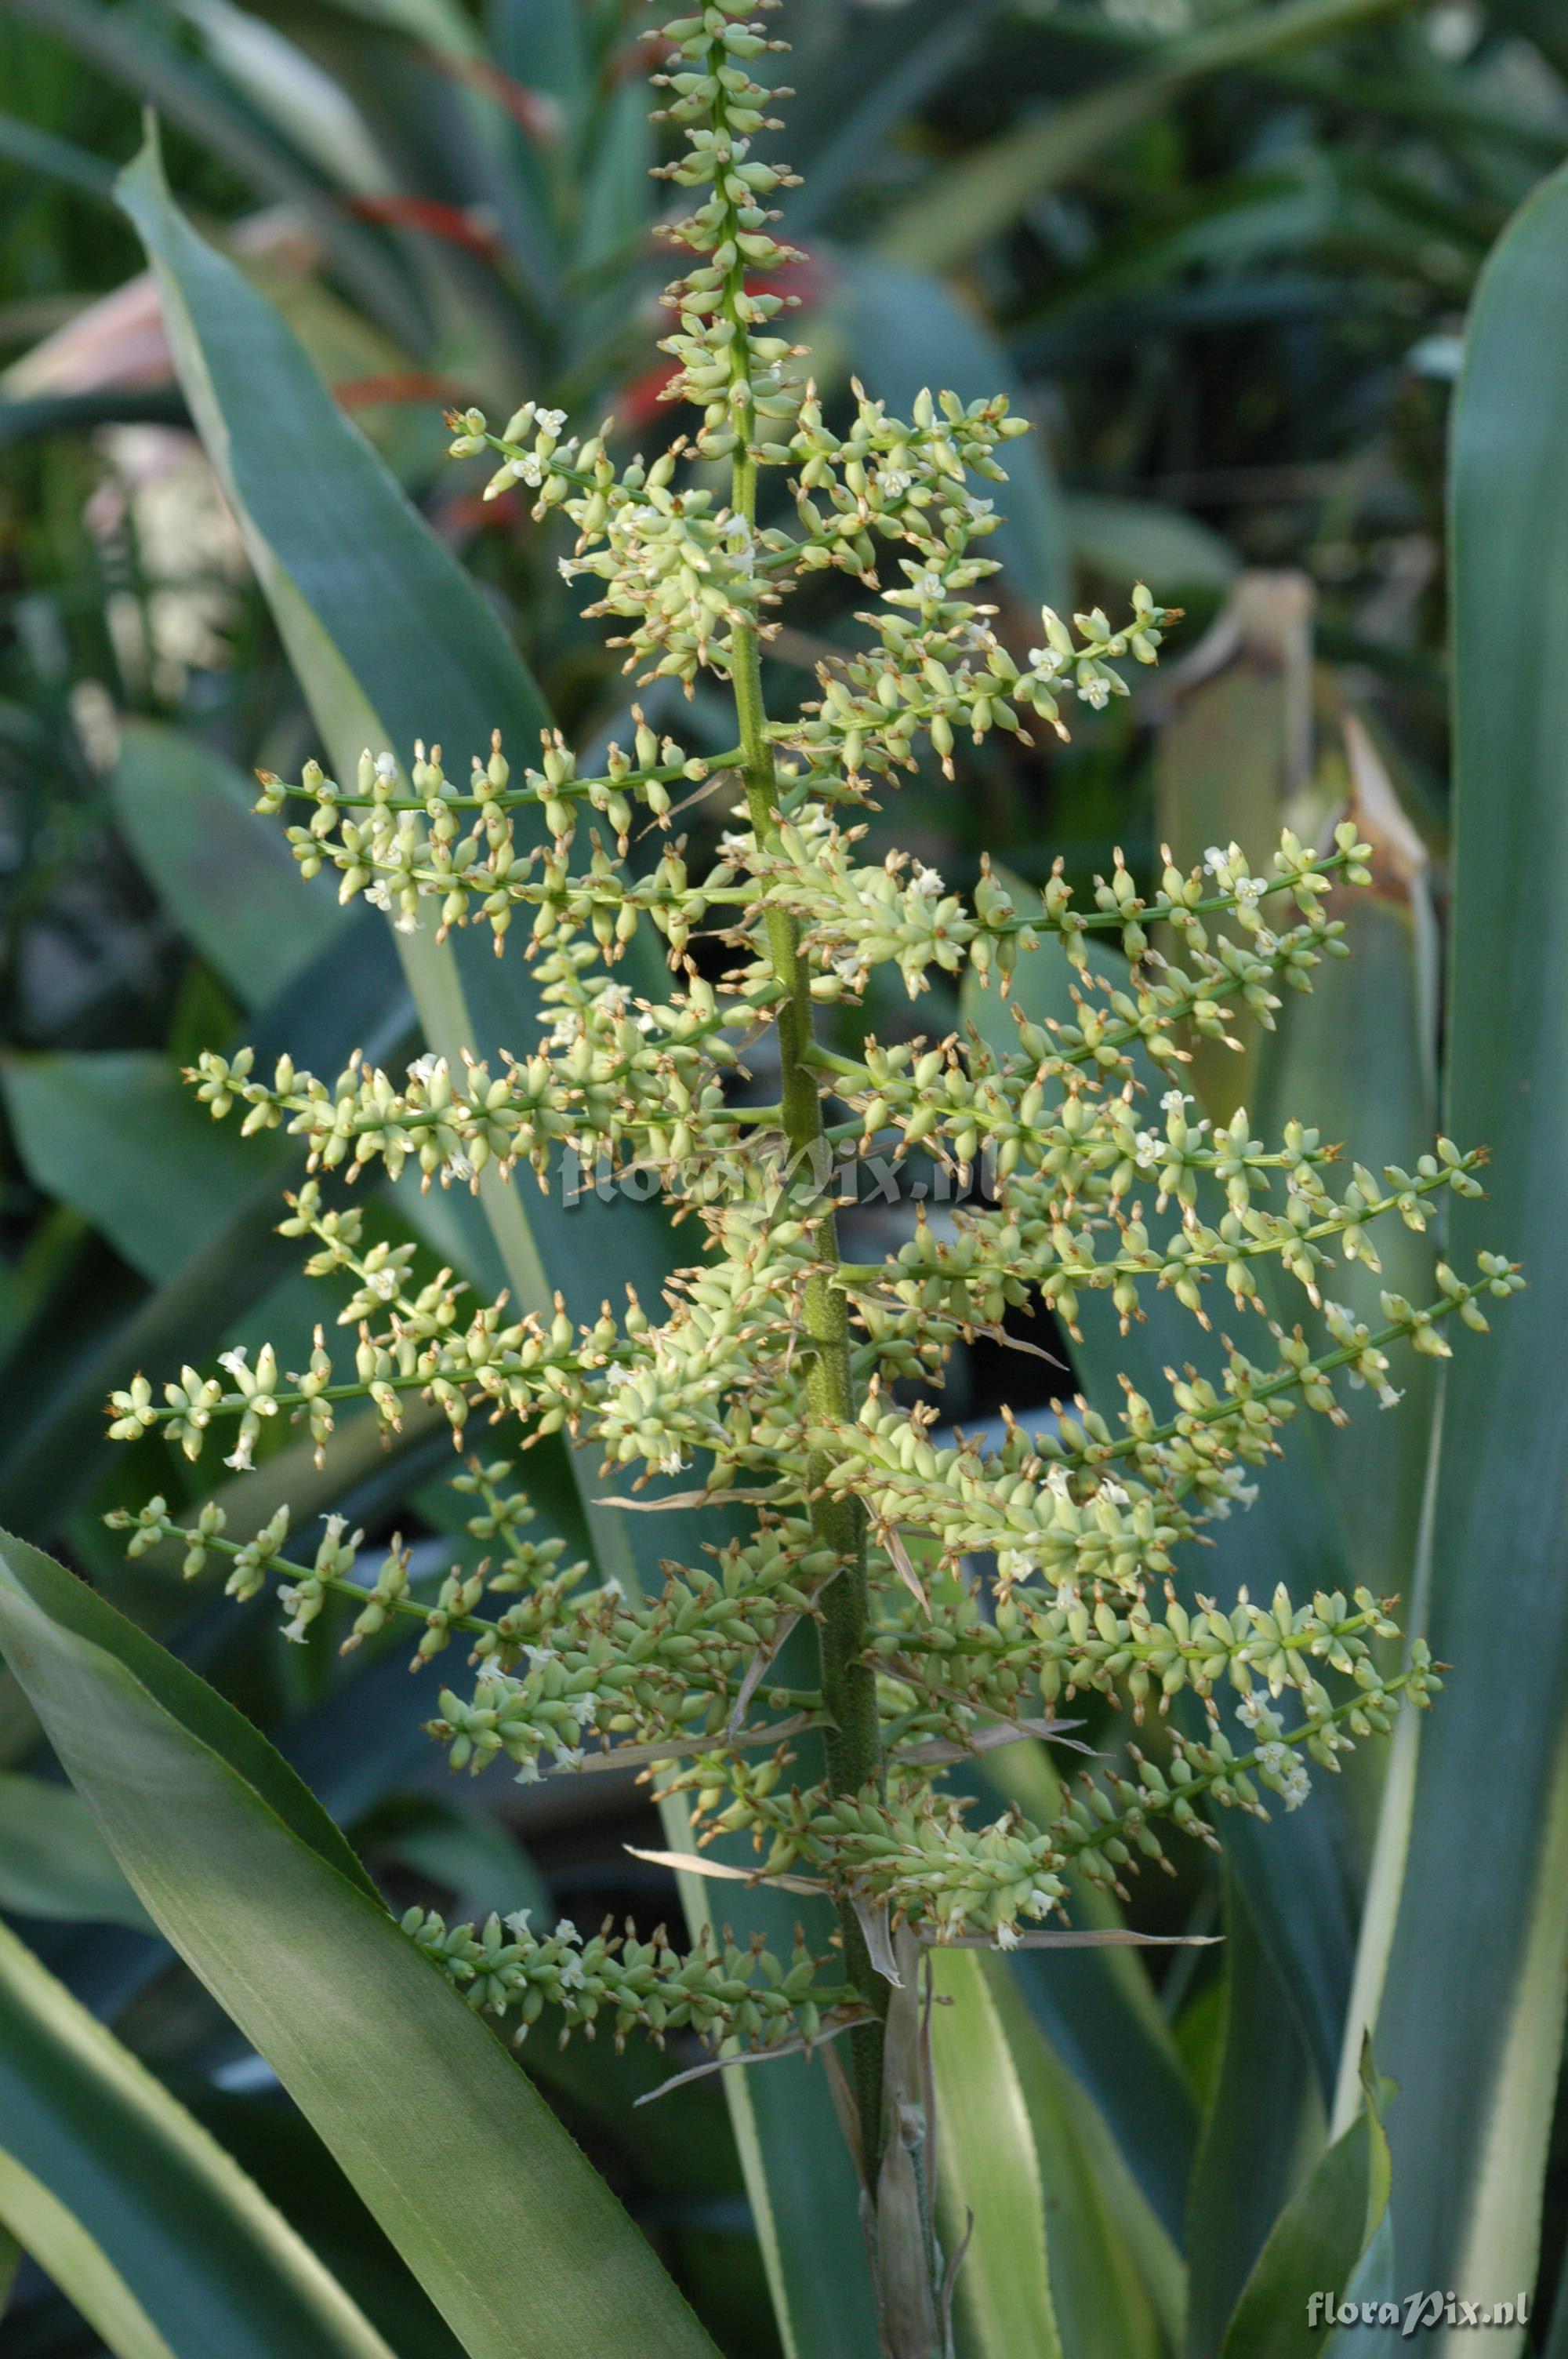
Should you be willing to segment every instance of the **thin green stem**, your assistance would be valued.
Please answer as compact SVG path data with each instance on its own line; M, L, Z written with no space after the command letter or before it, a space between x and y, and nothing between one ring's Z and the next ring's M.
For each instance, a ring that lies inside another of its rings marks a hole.
M1343 1234L1349 1227L1363 1225L1397 1208L1406 1197L1423 1197L1450 1187L1453 1174L1446 1169L1379 1199L1369 1200L1355 1213L1343 1211L1303 1228L1244 1243L1221 1241L1217 1252L1193 1249L1185 1231L1174 1241L1169 1257L1128 1256L1068 1272L1068 1282L1076 1288L1098 1289L1122 1277L1164 1279L1284 1253ZM907 1262L898 1259L881 1264L839 1264L833 1282L854 1289L932 1280L958 1285L971 1277L990 1276L942 1259ZM1221 1167L1225 1158L1178 1156L1184 1169L1211 1169ZM1249 1159L1247 1170L1284 1166L1287 1158L1275 1155ZM1456 1169L1469 1169L1476 1158L1466 1158ZM1039 1271L1021 1272L1039 1283ZM973 1120L975 1109L961 1109Z
M806 1473L814 1538L835 1555L841 1569L824 1590L818 1632L823 1696L832 1723L824 1735L828 1784L836 1797L883 1790L883 1767L874 1670L867 1658L870 1609L864 1509L857 1499L827 1495L830 1460L812 1452ZM783 992L774 1013L781 1057L783 1124L797 1172L812 1173L822 1153L823 1119L817 1082L808 1060L815 1042L809 970L800 952L797 923L785 910L770 906L764 919L770 962ZM816 1267L806 1284L803 1305L804 1341L810 1355L806 1392L815 1421L850 1423L856 1413L847 1301L831 1275L840 1254L832 1202L819 1198L811 1216ZM754 624L741 624L732 630L730 672L744 761L741 764L751 824L758 844L783 851L774 755L762 684L760 633ZM847 1897L838 1908L846 1968L876 2013L850 2035L862 2142L871 2173L881 2147L883 2025L889 1989L871 1963L858 1916ZM722 307L734 330L730 347L732 422L739 440L732 464L731 509L755 529L759 468L753 448L756 421L744 301L745 265L738 258L727 277ZM720 46L711 56L710 71L722 71L728 60Z
M704 765L704 777L691 779L687 762L565 780L558 787L542 783L479 795L438 792L423 797L317 791L313 796L306 787L274 779L270 774L258 774L264 785L285 784L288 794L340 809L379 809L395 812L413 811L434 815L440 810L475 812L542 805L548 800L569 801L599 789L629 795L650 784L673 784L684 781L699 786L740 764L741 748L716 755L688 757Z

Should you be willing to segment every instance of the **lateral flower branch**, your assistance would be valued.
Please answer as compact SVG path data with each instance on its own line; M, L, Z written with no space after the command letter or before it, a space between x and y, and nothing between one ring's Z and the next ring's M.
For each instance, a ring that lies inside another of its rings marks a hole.
M1139 584L1123 616L1044 614L1037 647L1015 658L983 596L1006 445L1027 428L1005 402L922 394L906 422L860 391L835 406L802 379L772 200L792 177L756 150L773 123L754 0L721 0L663 26L656 81L682 148L662 172L695 208L665 230L689 263L669 290L669 397L697 420L649 462L527 401L497 434L477 410L453 419L457 456L493 455L492 494L522 483L576 531L561 572L586 584L640 683L716 681L733 705L733 745L694 753L643 718L587 773L556 732L518 777L498 740L449 777L439 747L367 752L347 788L317 766L262 787L307 876L327 866L404 927L523 929L546 1013L540 1034L492 1064L427 1055L395 1074L354 1059L335 1077L204 1055L192 1079L213 1116L303 1139L311 1169L283 1224L340 1302L297 1371L267 1348L115 1394L112 1430L244 1468L269 1426L297 1421L322 1445L346 1403L396 1429L413 1396L438 1405L460 1448L482 1422L510 1438L456 1478L483 1562L423 1583L399 1540L373 1571L340 1519L291 1557L287 1509L242 1544L213 1503L182 1521L161 1498L124 1517L133 1552L175 1540L192 1576L217 1560L235 1597L275 1587L291 1639L339 1612L351 1647L404 1623L419 1663L449 1658L432 1732L461 1769L504 1761L524 1780L625 1763L689 1799L699 1837L751 1835L755 1876L830 1897L839 1929L828 1955L531 1929L524 1915L455 1930L415 1910L407 1930L477 2006L514 2017L768 2049L848 2031L871 2252L895 2359L947 2351L951 2277L923 2194L925 2092L883 2029L933 1943L1059 1939L1072 1870L1117 1894L1174 1831L1211 1843L1214 1810L1297 1806L1311 1776L1439 1684L1422 1647L1390 1677L1373 1644L1394 1627L1369 1593L1218 1602L1177 1590L1182 1552L1248 1496L1300 1411L1341 1419L1341 1378L1393 1401L1396 1353L1440 1354L1521 1280L1492 1255L1418 1306L1388 1292L1375 1330L1332 1300L1336 1266L1377 1267L1379 1224L1423 1228L1446 1194L1478 1194L1478 1155L1439 1138L1406 1169L1350 1168L1303 1118L1273 1141L1199 1119L1179 1082L1194 1038L1225 1039L1238 1011L1263 1022L1345 947L1329 887L1367 883L1368 851L1348 821L1318 851L1286 832L1261 874L1231 844L1145 893L1121 857L1080 906L1058 869L1026 912L987 868L968 897L903 853L866 864L863 812L907 773L1000 729L1022 743L1128 693L1127 664L1153 664L1173 615ZM657 1301L607 1305L590 1324L415 1277L413 1245L370 1241L362 1213L327 1200L324 1175L559 1180L566 1158L652 1175L695 1216L702 1251ZM1071 1337L1085 1297L1107 1293L1126 1327L1160 1289L1227 1337L1221 1380L1173 1371L1162 1397L1066 1403L1043 1436L1010 1422L1000 1448L946 1440L899 1386L939 1387L956 1346L1044 1303ZM688 1471L692 1495L743 1519L730 1537L638 1599L529 1531L525 1451L554 1432L596 1447L623 1484ZM967 971L1005 995L1018 960L1053 934L1077 973L1072 1022L1018 1025L1006 1055L962 1035L827 1049L816 1011L858 1006L876 969L897 968L911 997ZM1065 1735L1058 1712L1091 1690L1158 1724L1159 1742L1087 1767L1049 1824L1011 1810L985 1826L946 1781L951 1765L1008 1740ZM843 1257L824 1163L860 1142L992 1174L993 1194L870 1265ZM860 651L827 661L798 712L766 703L762 656L791 591L821 571L847 573L864 600ZM686 794L730 780L737 807L716 863L695 874L673 823ZM1320 1309L1331 1348L1317 1350L1265 1308L1263 1274ZM775 1104L739 1098L748 1049L771 1029L781 1079ZM621 979L627 946L652 934L671 977L661 998ZM816 1636L809 1686L785 1681L782 1649L796 1629ZM1115 982L1087 955L1091 933L1121 952ZM1207 1710L1178 1729L1162 1717L1184 1690ZM632 838L654 828L659 856L634 866Z

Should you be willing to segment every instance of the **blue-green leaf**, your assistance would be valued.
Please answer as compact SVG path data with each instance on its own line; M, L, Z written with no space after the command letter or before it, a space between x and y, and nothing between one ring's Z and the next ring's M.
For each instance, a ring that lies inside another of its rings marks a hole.
M1380 2116L1392 2085L1379 2081L1368 2052L1362 2062L1362 2106L1353 2124L1323 2155L1274 2226L1241 2295L1222 2345L1221 2359L1317 2359L1324 2347L1324 2316L1314 2305L1326 2296L1344 2299L1387 2214L1391 2172L1389 2141Z
M124 1925L143 1931L150 1930L147 1919L80 1797L68 1787L20 1773L0 1774L0 1908L11 1915Z
M233 1708L45 1555L8 1538L0 1544L0 1647L151 1917L277 2074L474 2359L515 2359L524 2336L531 2359L622 2359L629 2343L656 2359L713 2359L713 2348L639 2234L503 2048L395 1926L336 1829L279 1756Z
M287 1146L273 1138L257 1145L212 1124L168 1059L152 1050L76 1051L7 1060L0 1071L0 1082L23 1161L37 1186L91 1219L129 1263L155 1284L168 1282L198 1251L219 1236L246 1205L275 1195L279 1173L292 1158Z
M214 2140L12 1933L0 1929L0 2218L124 2359L392 2359L386 2344L293 2230Z
M229 764L190 734L144 721L126 723L108 784L117 822L147 878L183 932L250 1008L263 1006L342 933L348 921L329 891L304 890L297 867L278 832L257 825L252 811L255 793Z
M1476 297L1454 421L1452 462L1455 774L1447 1129L1493 1150L1487 1201L1454 1206L1448 1247L1458 1267L1488 1246L1520 1259L1530 1285L1487 1340L1465 1337L1445 1376L1442 1443L1433 1497L1428 1640L1452 1671L1422 1736L1412 1794L1390 1797L1360 1986L1366 2014L1376 2008L1378 2054L1403 2092L1392 2120L1395 2239L1401 2284L1445 2286L1477 2302L1513 2298L1532 2280L1568 1970L1568 1756L1562 1701L1568 1687L1568 1392L1561 1382L1562 1307L1568 1291L1568 1234L1561 1206L1568 1134L1563 1006L1568 1006L1568 679L1560 651L1568 543L1568 174L1558 173L1525 205L1488 265Z

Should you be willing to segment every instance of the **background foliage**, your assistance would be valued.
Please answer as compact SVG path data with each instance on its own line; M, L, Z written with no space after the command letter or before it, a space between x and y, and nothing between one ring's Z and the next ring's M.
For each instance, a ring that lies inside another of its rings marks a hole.
M958 793L922 777L882 823L955 882L971 883L982 845L1038 885L1059 853L1076 881L1108 863L1322 828L1348 802L1379 847L1376 893L1350 915L1357 956L1243 1061L1196 1085L1275 1112L1303 1106L1371 1160L1409 1159L1444 1124L1498 1158L1485 1234L1526 1262L1533 1289L1418 1415L1300 1438L1203 1586L1368 1581L1458 1666L1421 1731L1268 1832L1227 1824L1224 1859L1136 1892L1144 1930L1225 1930L1223 1948L954 1961L937 2046L943 2088L983 2092L944 2201L987 2224L968 2273L965 2347L976 2359L1022 2350L1195 2358L1323 2345L1304 2337L1303 2287L1533 2288L1530 2349L1568 2351L1568 2304L1552 2322L1565 2223L1553 2130L1567 1953L1560 1698L1568 1674L1558 1328L1568 572L1568 45L1548 0L792 0L792 233L810 251L808 327L830 397L856 375L906 404L922 384L1009 389L1042 430L1015 447L1006 557L1023 603L1121 590L1134 573L1190 618L1159 689L1078 745L1024 758L991 739ZM399 742L559 723L607 735L624 686L553 571L544 535L438 464L451 401L509 408L524 394L655 430L653 135L645 128L635 11L616 0L16 0L0 27L0 1065L6 1258L0 1281L0 1522L53 1547L186 1669L106 1624L42 1636L68 1610L24 1549L0 1593L9 1683L0 1728L0 2217L16 2243L6 2353L490 2348L439 2289L445 2262L373 2201L330 2106L295 2105L259 2024L216 2006L126 1872L184 1879L193 1921L223 1883L223 1844L144 1857L92 1749L64 1783L33 1707L57 1734L123 1680L124 1757L153 1777L143 1693L213 1763L211 1823L251 1827L243 1796L290 1802L295 1847L265 1871L301 1915L351 1905L324 1877L465 1914L533 1897L584 1919L630 1911L644 1925L679 1907L673 1886L626 1854L659 1843L640 1791L606 1780L452 1787L398 1660L299 1647L150 1559L127 1571L103 1512L170 1482L163 1453L110 1452L103 1397L135 1369L306 1336L315 1311L273 1230L287 1143L231 1141L188 1100L178 1071L199 1049L389 1057L456 1016L372 919L300 888L244 777L295 768L336 729ZM647 2235L720 2348L864 2353L853 2216L811 2162L827 2104L796 2062L693 2083L633 2114L658 2060L580 2044L526 2051L532 2081ZM261 1523L279 1497L415 1538L429 1576L474 1544L441 1527L443 1440L412 1417L395 1456L347 1424L321 1473L286 1438L225 1504ZM374 1220L492 1287L509 1254L461 1205L384 1189ZM955 1414L1045 1413L1034 1364L979 1350L959 1375ZM1165 1358L1154 1321L1126 1346L1088 1326L1076 1379L1092 1394L1130 1352ZM836 608L800 606L775 659L807 668L833 642ZM170 195L145 167L115 202L145 103L157 110ZM565 1465L536 1452L542 1506L574 1538L582 1515ZM507 1036L504 986L465 972L466 1026ZM999 1789L1032 1792L1055 1774L1031 1747L995 1756ZM1400 2090L1362 2104L1360 2030ZM557 1223L564 1266L624 1245ZM578 2186L588 2245L614 2237L589 2174ZM386 2039L369 1999L336 2067ZM1020 981L1048 1011L1065 979L1044 957ZM451 2103L482 2113L488 2043ZM1387 1281L1420 1299L1422 1240Z

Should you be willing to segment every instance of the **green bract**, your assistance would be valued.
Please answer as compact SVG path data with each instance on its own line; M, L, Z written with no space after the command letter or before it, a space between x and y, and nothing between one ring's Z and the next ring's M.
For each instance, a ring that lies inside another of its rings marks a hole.
M408 929L488 925L499 954L521 918L549 1026L493 1066L427 1056L395 1075L354 1060L335 1078L205 1055L192 1079L213 1114L302 1137L315 1175L413 1169L447 1188L526 1166L550 1189L576 1166L654 1179L699 1222L704 1250L658 1303L608 1304L592 1325L464 1299L449 1271L426 1285L313 1175L289 1206L347 1338L287 1372L270 1348L114 1395L117 1437L159 1426L192 1459L212 1445L241 1470L270 1420L299 1420L324 1444L341 1403L365 1400L394 1428L412 1394L438 1403L460 1444L482 1419L514 1453L459 1475L487 1561L416 1597L399 1541L368 1581L340 1518L312 1553L290 1556L287 1511L240 1546L214 1505L183 1528L158 1498L130 1517L132 1552L178 1538L189 1575L220 1560L236 1597L276 1584L292 1637L341 1609L351 1646L406 1618L420 1660L449 1652L434 1734L458 1767L556 1776L602 1759L649 1768L704 1833L752 1834L757 1875L836 1902L840 1948L828 1958L532 1930L524 1915L453 1930L416 1910L406 1930L481 2009L772 2048L849 2032L854 2131L890 2353L946 2350L951 2277L921 2194L930 2095L896 2007L935 1945L1054 1940L1071 1868L1112 1889L1175 1828L1211 1842L1207 1808L1296 1807L1311 1774L1438 1685L1423 1646L1391 1677L1371 1646L1394 1627L1370 1593L1183 1605L1173 1582L1182 1549L1239 1504L1301 1408L1336 1419L1341 1375L1394 1403L1391 1352L1447 1355L1450 1317L1474 1328L1520 1280L1491 1255L1419 1307L1388 1292L1375 1330L1328 1299L1336 1262L1376 1266L1379 1222L1422 1229L1443 1196L1478 1194L1477 1155L1440 1139L1408 1169L1351 1168L1302 1119L1272 1143L1195 1118L1178 1081L1195 1037L1224 1041L1236 1010L1262 1021L1344 944L1327 897L1368 876L1354 824L1316 851L1287 832L1260 874L1232 843L1145 897L1121 858L1080 908L1058 872L1028 916L987 870L968 899L905 854L863 864L861 810L929 754L951 773L960 736L1027 731L1127 693L1123 662L1153 664L1171 615L1139 584L1124 621L1044 613L1038 647L1015 657L981 597L1006 442L1027 429L1005 403L921 395L907 423L860 393L836 431L776 322L793 302L767 201L790 177L752 147L774 125L752 68L772 49L734 0L665 26L666 106L686 147L664 174L698 202L665 234L696 258L672 288L669 397L700 421L649 463L528 402L497 434L477 410L454 418L456 454L495 453L494 493L523 484L577 531L561 572L588 584L639 680L716 679L733 698L734 749L698 757L643 721L588 775L557 733L519 777L498 741L449 777L439 748L366 753L353 781L263 779L263 810L308 809L289 840L307 875L327 865ZM1154 1290L1231 1328L1222 1384L1172 1371L1158 1400L1128 1385L1115 1421L1074 1401L1039 1435L1010 1423L1000 1449L948 1438L894 1386L939 1387L953 1348L1041 1301L1073 1335L1080 1298L1098 1289L1129 1323ZM696 1501L746 1512L744 1531L636 1602L554 1542L534 1543L519 1449L565 1429L634 1485L685 1472ZM935 969L1006 991L1017 956L1054 931L1079 977L1072 1023L1020 1024L1005 1056L968 1034L827 1051L814 1038L815 1007L860 1001L875 969L896 966L913 1000ZM943 1782L949 1766L1016 1736L1060 1736L1056 1708L1091 1689L1145 1718L1187 1690L1206 1707L1206 1731L1088 1771L1048 1824L1012 1810L985 1827ZM883 1263L845 1260L833 1211L835 1165L870 1151L991 1176L991 1199L926 1222ZM862 652L823 664L815 697L782 717L764 705L760 658L791 589L825 568L850 574L867 598ZM672 823L688 788L730 783L739 799L717 864L694 874ZM1323 1312L1329 1350L1270 1320L1258 1283L1269 1263ZM621 953L651 927L673 978L660 1001L619 980ZM749 1049L771 1030L782 1074L776 1103L740 1096ZM807 1684L784 1680L781 1652L801 1625L818 1641ZM635 874L629 841L650 824L665 835L657 864ZM547 846L514 838L520 807L543 813ZM1090 965L1089 933L1110 935L1126 963Z

